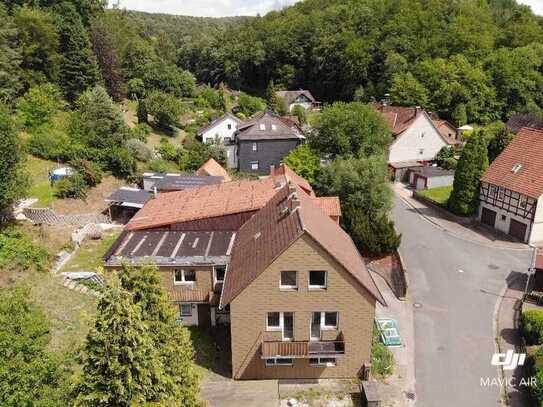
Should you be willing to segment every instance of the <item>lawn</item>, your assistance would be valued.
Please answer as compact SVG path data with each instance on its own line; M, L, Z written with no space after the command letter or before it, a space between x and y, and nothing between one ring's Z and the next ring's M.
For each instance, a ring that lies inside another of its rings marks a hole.
M200 327L190 326L189 329L191 338L195 351L195 362L197 370L203 377L215 376L220 377L231 377L231 357L229 333L229 328L225 326L218 326L214 328L207 329Z
M45 207L50 206L50 205L54 199L53 191L50 185L49 176L49 172L53 170L57 165L55 162L42 159L29 155L28 156L26 164L27 171L30 177L30 181L31 185L27 194L30 197L39 199L36 206Z
M446 206L453 188L450 186L444 186L446 187L441 187L425 190L417 191L416 194L428 199L433 202L441 206Z
M104 264L102 258L117 238L122 231L118 230L107 232L100 240L89 240L85 241L75 254L61 270L63 272L88 271L95 271Z

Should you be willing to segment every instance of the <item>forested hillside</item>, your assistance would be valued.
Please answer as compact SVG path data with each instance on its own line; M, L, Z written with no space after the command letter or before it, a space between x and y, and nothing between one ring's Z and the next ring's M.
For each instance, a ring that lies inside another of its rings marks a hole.
M469 122L487 123L497 119L505 119L514 111L540 112L543 105L543 32L542 19L534 15L528 7L519 5L513 0L306 0L284 10L247 21L242 27L231 27L203 46L201 40L180 49L179 63L203 81L212 83L225 82L232 86L262 92L271 80L288 88L307 87L319 98L325 101L380 98L389 92L394 103L422 105L458 123Z

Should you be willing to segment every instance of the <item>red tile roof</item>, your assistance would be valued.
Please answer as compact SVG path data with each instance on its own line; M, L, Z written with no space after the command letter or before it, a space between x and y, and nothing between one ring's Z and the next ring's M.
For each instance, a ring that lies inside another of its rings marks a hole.
M369 292L377 300L384 303L384 299L375 284L351 238L314 203L314 200L294 184L290 183L279 191L275 195L263 208L241 227L236 238L221 297L221 306L228 304L257 278L285 250L293 243L304 234L308 234ZM246 255L249 253L258 253L258 255Z
M447 142L450 145L457 145L464 144L460 138L457 138L457 129L449 122L445 120L435 119L434 118L433 122L435 126L442 136Z
M201 176L219 176L224 178L224 182L228 182L232 180L230 176L226 170L217 162L211 157L207 162L202 165L196 172L196 175Z
M300 176L289 167L285 164L282 164L277 167L270 167L270 176L275 176L284 175L287 181L291 181L299 186L307 193L312 196L315 196L313 189L309 182L304 178Z
M186 190L159 194L156 198L149 201L132 219L125 227L129 230L154 228L176 223L259 210L277 191L276 178L270 177L265 179L236 181ZM287 182L282 178L282 185Z
M375 109L381 113L392 132L395 137L404 131L410 126L417 116L417 108L397 106L384 105L380 103L374 103L373 105ZM420 109L419 114L423 111Z
M528 196L537 199L543 194L543 130L527 128L522 128L519 132L508 146L491 165L483 176L482 181L514 191ZM517 172L512 169L517 165L521 166Z
M313 201L320 206L324 213L331 217L337 217L337 218L341 217L341 207L339 197L312 197Z

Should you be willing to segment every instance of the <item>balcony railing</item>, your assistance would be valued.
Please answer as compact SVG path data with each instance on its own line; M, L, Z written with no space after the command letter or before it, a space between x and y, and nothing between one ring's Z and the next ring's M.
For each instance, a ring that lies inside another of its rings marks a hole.
M337 357L345 354L345 345L344 341L269 341L264 341L261 347L262 353L261 357L264 359L281 357L288 358L303 358L326 357Z

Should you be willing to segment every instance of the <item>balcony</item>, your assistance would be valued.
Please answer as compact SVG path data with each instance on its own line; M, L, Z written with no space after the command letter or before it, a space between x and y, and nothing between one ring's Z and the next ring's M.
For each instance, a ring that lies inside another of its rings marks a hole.
M263 341L261 348L262 353L261 358L263 359L274 358L304 358L327 357L338 357L344 355L345 351L345 345L344 341L293 341L289 342L277 341Z

